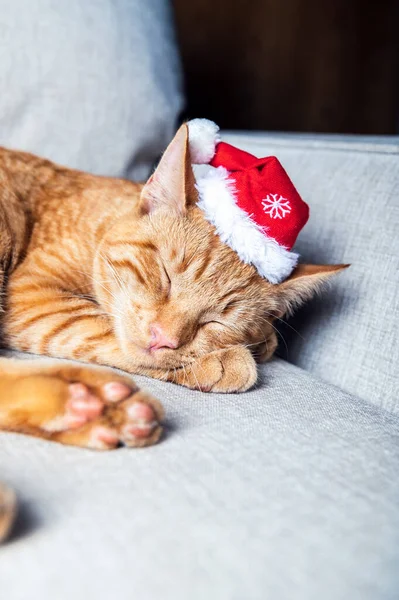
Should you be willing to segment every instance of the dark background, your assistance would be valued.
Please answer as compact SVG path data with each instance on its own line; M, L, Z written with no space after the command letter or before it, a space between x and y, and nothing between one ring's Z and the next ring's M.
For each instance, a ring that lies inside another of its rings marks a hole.
M393 134L398 132L399 102L399 0L366 1L360 0L173 0L186 80L187 118L207 116L224 128L374 134Z

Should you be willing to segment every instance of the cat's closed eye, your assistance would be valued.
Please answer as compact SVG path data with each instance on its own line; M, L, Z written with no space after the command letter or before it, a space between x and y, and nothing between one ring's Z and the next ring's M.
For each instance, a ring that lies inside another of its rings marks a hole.
M214 325L224 326L223 322L221 320L221 315L217 313L209 313L211 314L204 315L200 320L198 323L198 327L202 327Z
M222 314L226 314L237 305L237 301L235 300L231 300L233 301L228 302L224 307L222 311Z
M171 284L171 278L168 271L165 266L164 264L163 266L164 274L166 275L167 281L170 286Z
M212 324L216 324L221 326L225 326L225 323L223 321L223 317L225 316L237 306L237 300L230 300L224 307L219 310L214 310L210 311L203 315L199 322L199 326L209 325Z
M170 295L171 290L172 282L170 275L164 264L162 264L163 269L165 277L165 284L166 296L169 297Z

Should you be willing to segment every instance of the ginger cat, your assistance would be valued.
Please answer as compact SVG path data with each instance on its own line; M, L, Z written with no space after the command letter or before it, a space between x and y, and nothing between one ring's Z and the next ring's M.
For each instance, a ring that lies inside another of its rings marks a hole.
M111 366L206 391L242 392L254 385L258 376L255 359L268 360L278 345L273 322L313 295L320 283L345 265L318 266L302 265L281 285L273 285L261 278L253 267L242 263L234 251L222 243L196 204L197 198L188 145L188 128L183 124L165 152L156 171L145 185L92 175L63 168L26 153L0 149L0 285L2 304L2 342L10 348L43 355ZM111 449L121 444L140 446L156 443L161 433L162 409L160 403L135 387L131 380L104 368L47 360L20 361L2 358L0 362L0 429L22 432L67 444L98 449Z

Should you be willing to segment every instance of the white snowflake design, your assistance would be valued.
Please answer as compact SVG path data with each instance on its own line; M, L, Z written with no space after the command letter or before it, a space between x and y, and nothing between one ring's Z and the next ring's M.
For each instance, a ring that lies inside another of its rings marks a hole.
M263 209L266 214L270 215L271 218L276 219L281 219L291 212L291 206L289 201L285 198L278 194L268 194L266 198L262 200Z

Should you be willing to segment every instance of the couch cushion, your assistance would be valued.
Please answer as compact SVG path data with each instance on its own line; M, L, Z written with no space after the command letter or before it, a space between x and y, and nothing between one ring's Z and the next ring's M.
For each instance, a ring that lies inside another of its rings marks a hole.
M191 600L255 600L293 598L300 600L394 600L399 586L398 562L399 516L397 502L399 495L399 424L396 416L345 393L278 359L262 368L264 383L256 390L240 395L207 395L157 381L139 379L163 400L167 409L169 433L160 445L142 450L119 450L105 454L70 448L11 434L0 434L0 476L17 487L22 503L22 517L16 538L0 550L1 595L8 600L23 600L40 590L41 600L86 600L112 598Z
M101 174L130 176L139 179L143 179L172 136L182 103L179 62L174 39L168 0L108 0L55 2L51 0L0 0L0 77L4 92L0 97L0 144L37 153L62 164Z
M359 137L235 134L225 135L225 139L259 156L274 154L280 158L304 199L310 204L310 220L300 235L296 246L304 262L329 263L337 262L352 263L351 269L336 278L329 292L308 306L293 323L299 334L288 328L282 333L287 340L288 353L283 345L281 349L285 358L343 389L390 410L399 410L399 391L397 366L399 361L398 327L399 307L397 300L399 293L399 200L399 138L364 138Z

